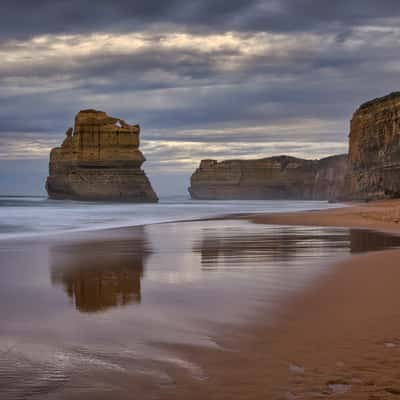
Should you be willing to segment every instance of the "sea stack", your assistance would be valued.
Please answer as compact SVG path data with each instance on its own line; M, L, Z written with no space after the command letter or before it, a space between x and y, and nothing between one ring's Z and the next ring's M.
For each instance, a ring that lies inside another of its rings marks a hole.
M231 199L253 199L275 200L279 199L298 200L333 200L341 196L343 189L344 181L347 171L347 155L337 155L318 160L309 160L286 156L278 156L260 159L248 160L228 160L219 162L215 160L202 160L198 169L192 174L189 191L193 199L214 199L218 200Z
M375 199L400 197L400 92L396 92L364 103L354 113L351 121L349 143L349 171L346 181L346 196L351 199Z
M75 118L75 127L67 129L65 139L61 146L50 150L49 175L47 179L46 186L49 198L97 201L157 202L158 199L149 181L141 167L145 159L139 148L139 139L140 129L139 125L131 125L120 119L108 116L105 112L90 109L80 111Z

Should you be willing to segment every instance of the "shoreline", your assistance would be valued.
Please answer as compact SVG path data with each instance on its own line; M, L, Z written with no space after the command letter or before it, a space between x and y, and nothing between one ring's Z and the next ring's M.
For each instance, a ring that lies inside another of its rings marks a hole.
M351 243L364 245L373 250L367 237L354 238L352 229L381 231L393 235L400 232L397 216L400 209L400 202L391 200L331 209L270 214L240 214L201 219L107 229L51 238L49 243L41 237L37 249L28 247L33 266L50 265L41 269L45 281L50 273L51 285L62 288L65 293L57 289L57 296L64 303L66 295L75 293L75 307L79 307L79 314L65 304L69 313L81 323L95 323L96 319L80 319L80 313L117 306L108 298L100 298L99 308L85 296L98 272L113 289L121 276L121 288L125 288L125 275L129 273L129 299L141 302L141 285L145 285L144 300L150 287L145 274L154 270L155 276L174 265L176 251L169 251L175 242L174 235L180 233L182 240L196 228L195 222L220 221L223 226L234 225L236 221L252 225L258 233L252 236L237 235L238 241L226 241L217 235L200 236L185 250L208 259L222 260L233 252L243 252L242 262L246 263L246 251L254 251L257 244L259 254L289 254L301 267L303 261L290 248L291 238L285 232L277 242L273 229L266 227L265 232L272 231L264 237L262 224L286 226L316 226L316 240L323 234L319 227L349 228L349 251L344 259L336 258L337 252L323 253L323 246L309 244L318 258L319 251L326 255L318 261L326 270L308 285L286 295L281 300L270 298L276 308L270 309L263 299L271 295L275 286L262 286L258 302L253 303L254 314L246 323L232 324L224 319L229 312L237 310L236 297L249 298L244 286L237 285L219 321L209 322L218 328L210 339L218 345L210 348L184 341L171 344L163 340L163 331L155 344L155 349L166 350L178 363L167 364L171 382L159 386L144 376L121 382L146 397L151 394L160 399L276 399L340 398L345 399L386 399L400 392L398 364L400 360L400 313L397 306L400 300L400 270L397 265L400 258L400 250L369 251L365 254L351 254ZM154 293L174 302L176 291L163 283ZM179 364L181 359L206 373L197 378ZM163 253L156 252L153 267L149 267L152 243L163 244ZM197 292L197 303L202 307L207 301L203 290ZM294 269L289 268L281 272L297 280ZM295 238L300 249L308 249L304 239ZM130 340L129 329L119 331L126 341ZM187 268L188 257L180 257L183 270ZM215 307L224 297L217 297L209 306ZM195 293L189 290L187 300L192 303ZM151 362L163 368L167 360ZM130 272L123 268L131 263L133 268ZM311 265L306 259L304 266L308 271ZM261 266L266 260L260 257L257 262ZM149 227L146 235L139 228ZM133 320L131 326L142 326ZM216 268L211 274L222 273ZM277 264L272 255L270 263ZM282 281L275 281L278 289ZM25 265L25 259L20 259L21 265ZM146 310L144 305L136 311ZM113 273L112 279L105 271Z
M399 374L400 350L400 312L397 308L400 298L400 271L398 264L400 249L391 249L353 255L342 261L326 261L333 266L330 274L320 279L302 293L289 298L282 306L273 325L261 319L250 326L244 327L238 332L226 332L225 342L230 350L221 353L190 348L182 350L208 371L210 377L207 383L194 381L181 376L177 376L178 388L160 398L167 399L203 398L222 399L299 399L330 398L351 400L366 399L390 399L400 394ZM386 200L362 204L357 203L345 208L319 211L272 214L256 214L234 217L258 224L339 227L374 230L392 234L399 234L400 200Z
M259 321L236 332L227 332L227 350L219 352L193 348L182 348L183 354L190 354L191 359L206 369L210 377L207 382L198 382L181 375L176 376L178 387L167 395L161 395L162 399L210 398L215 399L315 399L328 398L352 400L365 399L391 399L400 393L399 375L400 349L400 313L397 308L399 272L396 258L400 257L399 249L353 256L333 265L333 274L322 279L302 294L289 299L272 325ZM377 264L381 270L381 277L376 274ZM364 277L360 286L360 274Z
M273 212L251 212L229 213L205 217L199 217L144 223L133 225L126 225L106 227L79 228L70 230L49 232L32 233L21 236L18 234L8 236L0 239L0 241L26 240L45 239L49 237L58 237L62 235L99 233L120 231L123 232L139 227L154 225L160 225L174 223L185 223L207 221L230 220L245 220L257 224L299 226L331 227L375 230L395 234L400 232L400 200L381 200L365 203L361 203L357 202L353 203L339 203L338 207L305 211Z
M381 200L367 203L345 203L349 206L324 210L306 211L283 213L249 214L241 217L258 224L285 225L332 227L363 229L376 230L393 233L400 233L400 200Z
M61 224L55 225L52 221L57 221L57 213L50 208L52 219L40 220L34 219L26 226L22 226L9 216L4 229L0 234L0 241L29 240L46 240L50 237L60 237L64 235L87 234L94 232L108 232L123 231L137 227L173 223L235 219L262 212L274 212L278 208L283 212L292 212L306 210L330 209L343 206L332 206L325 202L304 202L292 201L281 205L276 201L266 201L262 206L257 206L257 202L247 202L243 205L233 202L231 207L230 203L221 208L224 202L219 202L211 206L206 202L199 201L191 212L191 206L186 207L186 203L164 203L168 207L163 209L163 203L154 206L153 215L146 209L143 217L141 210L134 207L125 208L118 213L114 211L118 210L118 204L125 206L128 203L109 203L117 206L114 210L106 209L106 221L97 221L91 218L81 221L77 218L78 214L71 213L75 208L66 209L70 212L72 220L61 219ZM120 218L121 212L129 217L128 221ZM86 208L81 209L78 207L78 212L86 212ZM41 224L48 225L45 229L39 228ZM200 212L196 211L198 205L200 205ZM172 205L172 216L169 210ZM111 223L111 218L117 218ZM38 224L39 229L35 229ZM63 205L62 201L59 205ZM161 214L159 209L161 206ZM17 222L19 217L17 214Z

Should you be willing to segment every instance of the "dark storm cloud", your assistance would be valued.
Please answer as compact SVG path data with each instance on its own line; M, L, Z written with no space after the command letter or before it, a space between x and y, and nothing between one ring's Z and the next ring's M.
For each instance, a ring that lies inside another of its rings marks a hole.
M38 0L34 2L26 0L18 1L2 1L2 8L0 16L0 32L3 37L23 37L41 34L68 33L78 33L96 31L139 31L145 26L155 24L172 25L180 25L196 27L211 27L222 23L226 24L235 19L242 9L252 9L257 2L253 0L232 0L228 2L219 0L209 0L192 2L183 0L149 0L143 1L115 0L111 2L107 0L88 1L74 0L55 1L47 0ZM22 20L24 23L15 23Z
M397 0L280 0L206 0L198 1L176 0L115 0L111 2L107 0L88 1L74 0L34 0L3 0L1 4L0 23L0 35L2 39L9 38L26 37L41 34L68 33L78 33L96 31L136 31L151 26L155 28L168 25L180 26L186 29L207 31L211 30L218 31L232 30L251 31L283 31L326 30L336 26L345 26L369 23L399 14L400 5Z

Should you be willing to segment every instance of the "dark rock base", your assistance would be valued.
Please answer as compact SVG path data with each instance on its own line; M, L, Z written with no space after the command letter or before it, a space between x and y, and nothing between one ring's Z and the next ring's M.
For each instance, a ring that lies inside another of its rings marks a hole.
M47 178L46 187L50 199L66 199L86 201L108 201L141 202L157 202L158 198L143 170L139 169L131 170L126 169L84 168L75 167L63 174L58 174L52 175Z

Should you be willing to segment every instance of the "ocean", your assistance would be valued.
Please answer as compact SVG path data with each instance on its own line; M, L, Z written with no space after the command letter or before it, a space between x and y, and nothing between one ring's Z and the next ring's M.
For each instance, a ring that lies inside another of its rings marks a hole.
M317 201L198 201L185 197L171 197L161 198L159 204L107 203L50 200L46 197L18 196L0 196L0 239L16 239L40 235L57 234L66 232L100 230L110 228L145 225L158 223L200 219L230 214L267 213L314 210L340 207L343 205Z

